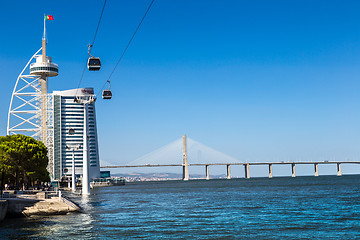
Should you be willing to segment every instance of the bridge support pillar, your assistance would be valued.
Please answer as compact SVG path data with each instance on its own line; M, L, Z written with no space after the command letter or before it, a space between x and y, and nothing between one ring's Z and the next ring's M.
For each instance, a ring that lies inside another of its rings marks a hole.
M318 163L316 163L314 164L315 176L319 176L318 165Z
M295 168L295 163L293 163L291 164L292 168L292 177L296 177Z
M231 179L230 169L230 165L227 165L227 179Z
M209 165L204 166L206 167L206 180L209 180L210 179L209 172Z
M341 163L337 163L337 176L342 176L341 165Z
M248 163L244 165L245 171L245 178L248 179L250 178L250 166L249 168L250 164Z
M269 178L272 178L273 177L272 168L272 164L269 164Z
M189 179L189 174L188 165L183 165L183 179L184 181L188 181Z

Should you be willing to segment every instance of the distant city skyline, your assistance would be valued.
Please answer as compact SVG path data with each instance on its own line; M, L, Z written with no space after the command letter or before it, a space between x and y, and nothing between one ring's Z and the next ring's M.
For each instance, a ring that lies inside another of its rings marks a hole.
M360 67L360 17L358 13L360 1L303 1L299 2L277 1L168 1L156 0L121 62L111 78L113 99L105 102L99 95L96 103L100 160L115 164L126 164L175 140L186 134L191 138L241 161L255 161L360 160ZM108 1L93 49L92 54L101 58L103 68L98 72L85 72L83 80L79 83L87 57L87 45L92 41L104 1L73 1L70 6L65 2L36 1L38 2L18 1L3 2L0 12L2 31L0 58L1 79L0 134L6 135L7 115L12 91L18 75L29 59L41 46L44 14L52 15L55 19L47 24L47 52L59 66L59 76L49 79L49 92L84 87L94 87L95 93L99 93L151 1L147 0L127 1ZM343 168L343 172L360 172L360 167ZM325 173L332 173L332 169L325 169Z

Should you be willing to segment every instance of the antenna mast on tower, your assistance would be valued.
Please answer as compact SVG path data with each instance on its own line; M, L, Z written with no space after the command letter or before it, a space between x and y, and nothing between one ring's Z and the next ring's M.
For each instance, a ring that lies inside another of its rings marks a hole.
M41 141L47 146L47 89L48 91L47 78L59 75L58 74L58 66L52 62L51 57L46 57L46 20L53 20L53 16L49 15L44 15L44 29L42 41L42 56L36 58L36 63L30 65L30 75L40 75L39 81L40 85L40 103L41 107L40 111L41 121L41 125L40 129L41 135Z

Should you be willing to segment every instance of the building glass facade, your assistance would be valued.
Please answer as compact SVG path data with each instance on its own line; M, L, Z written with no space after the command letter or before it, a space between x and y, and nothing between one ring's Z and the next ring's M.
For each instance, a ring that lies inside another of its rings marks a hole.
M78 89L75 89L63 91L53 91L54 115L54 171L53 175L55 180L60 180L65 177L70 178L72 171L72 148L80 146L77 150L74 151L75 167L75 173L78 179L82 177L83 172L84 126L84 104L75 102L74 101L75 96L83 100L87 100L95 98L92 88L82 88ZM87 128L89 171L89 178L96 178L100 177L99 155L98 146L98 140L96 122L95 102L87 104ZM69 132L70 128L74 130L72 133Z

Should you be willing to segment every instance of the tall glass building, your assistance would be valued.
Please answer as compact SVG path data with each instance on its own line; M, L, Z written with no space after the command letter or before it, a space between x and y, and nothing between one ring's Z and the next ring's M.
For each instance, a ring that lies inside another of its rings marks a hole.
M79 147L74 151L75 167L75 174L78 179L82 177L83 171L84 127L84 104L74 102L75 96L83 100L88 100L95 99L94 91L93 88L81 88L77 89L74 89L62 91L53 91L53 119L54 129L53 150L53 173L49 173L53 176L53 180L60 180L66 177L71 177L72 169L72 148ZM89 168L89 178L96 178L100 177L99 155L95 106L95 102L87 104L87 133Z

